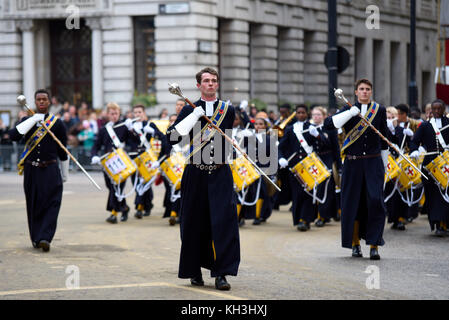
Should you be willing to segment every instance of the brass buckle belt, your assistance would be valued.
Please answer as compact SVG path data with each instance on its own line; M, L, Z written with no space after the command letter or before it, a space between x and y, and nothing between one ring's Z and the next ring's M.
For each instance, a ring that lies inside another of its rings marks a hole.
M200 164L202 165L195 164L195 167L201 170L210 171L215 170L221 167L223 165L221 164L208 165Z
M33 161L27 160L26 163L36 167L44 168L52 164L57 162L57 160L53 159L55 160L43 161Z
M373 154L375 155L366 155L360 156L346 155L346 159L351 160L365 159L370 158L380 157L382 155L378 154Z

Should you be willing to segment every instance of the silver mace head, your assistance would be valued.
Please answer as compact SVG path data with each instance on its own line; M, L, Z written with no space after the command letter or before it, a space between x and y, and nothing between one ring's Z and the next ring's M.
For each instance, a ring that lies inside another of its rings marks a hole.
M343 91L342 89L334 89L334 96L338 99L345 101L346 100L344 96Z
M22 106L26 105L27 104L26 97L23 95L19 95L17 98L17 102Z
M169 92L180 97L184 99L184 97L180 88L178 84L176 83L169 83Z

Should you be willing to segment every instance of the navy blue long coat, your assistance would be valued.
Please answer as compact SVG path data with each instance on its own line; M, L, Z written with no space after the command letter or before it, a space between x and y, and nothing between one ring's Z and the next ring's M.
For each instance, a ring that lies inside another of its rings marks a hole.
M342 246L346 248L352 248L352 240L355 220L359 221L359 237L366 240L366 245L384 245L383 232L385 224L386 212L383 187L385 170L381 156L381 150L388 150L388 144L381 139L371 128L367 128L361 137L345 150L346 157L343 166L341 189L341 212ZM379 106L379 109L372 122L375 128L385 137L387 137L386 110L384 106ZM344 126L345 133L347 133L360 122L360 118L356 116L350 119ZM325 121L325 129L336 129L330 116ZM353 160L348 159L347 155L356 156L370 156L372 157ZM345 106L337 112L343 112L350 109L350 106ZM361 109L361 105L359 102L353 105Z
M210 147L211 142L204 146L202 150L201 164L222 164L220 168L210 171L199 169L192 163L188 163L185 167L181 182L181 205L180 209L181 217L180 230L182 243L181 248L178 278L191 278L199 275L202 267L210 270L212 277L229 275L236 276L240 261L240 246L236 201L234 194L232 173L229 165L225 163L228 149L221 135L216 132L212 140L221 139L222 153L219 160ZM167 140L173 145L180 142L182 138L174 127L193 111L193 106L186 105L180 113L176 121L167 131ZM224 119L220 125L220 130L232 129L235 116L234 107L230 105ZM205 109L205 103L201 100L197 100L194 105ZM199 121L202 127L206 124L206 120L202 117ZM218 100L214 105L214 112L218 105ZM189 141L193 136L193 129L191 130Z

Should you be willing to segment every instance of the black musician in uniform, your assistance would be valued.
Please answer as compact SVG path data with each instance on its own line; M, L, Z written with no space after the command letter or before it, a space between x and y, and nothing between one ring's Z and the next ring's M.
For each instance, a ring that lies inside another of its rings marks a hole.
M341 212L342 246L346 248L352 248L352 257L362 257L360 242L361 238L366 240L366 244L370 246L370 259L375 260L381 259L377 247L384 245L383 234L385 224L386 212L383 189L385 168L388 162L388 144L381 139L370 127L360 125L361 119L357 114L361 113L385 138L387 135L386 108L371 100L372 90L372 83L366 79L356 81L355 92L358 101L353 107L345 106L335 115L325 120L325 129L344 128L346 135L342 148L342 152L345 156L343 166L341 192Z
M448 117L444 116L445 108L445 103L441 100L437 99L431 103L432 112L432 116L429 121L424 121L415 133L410 145L411 157L417 158L420 155L419 146L423 147L427 153L432 153L436 152L440 154L448 147L449 137L449 130L439 131L444 127L449 125L449 121ZM425 206L432 232L436 228L435 235L439 237L447 236L447 224L449 221L449 203L445 201L441 194L438 186L429 173L428 176L429 180L422 178L423 182L426 201ZM424 157L423 164L423 168L439 155L437 154L429 154ZM440 132L439 137L436 136L436 131Z
M23 118L21 122L8 132L13 141L18 141L24 138L27 142L19 163L19 174L23 168L24 180L24 188L30 237L34 248L42 248L44 252L50 251L50 244L56 231L58 217L62 199L63 182L67 181L69 160L65 152L42 126L41 121L43 121L45 126L50 129L62 144L66 147L67 137L64 125L56 116L48 113L51 102L49 92L42 89L35 92L36 113L32 116ZM58 157L61 163L61 172L58 166Z
M112 127L119 124L120 112L120 107L115 103L107 103L107 114L109 121L105 126L100 129L94 145L91 150L92 159L91 164L97 164L101 161L98 155L100 151L104 154L111 152L115 146L115 148L121 147L121 144L128 143L128 145L132 139L138 144L140 141L137 135L128 129L132 121L130 118L126 120L127 125L125 125L115 128ZM122 222L127 221L130 208L126 203L126 199L124 198L120 200L116 195L116 191L112 182L108 175L104 172L105 183L109 191L108 199L106 207L106 210L111 212L111 215L105 220L108 222L113 224L117 223L117 216L118 212L122 212L121 219ZM126 180L119 184L120 191L124 189L126 182Z
M226 147L225 139L217 132L207 130L201 137L196 136L201 129L209 125L203 116L209 117L223 130L232 130L235 114L234 107L217 99L216 94L219 85L218 80L218 74L213 68L204 68L196 76L197 86L201 93L201 99L195 102L196 108L188 105L183 108L174 125L167 130L167 138L170 144L174 145L183 140L193 141L191 157L187 156L187 163L183 173L181 184L181 220L180 227L182 244L178 277L183 278L190 278L192 285L203 286L204 282L201 273L201 267L209 269L212 277L215 277L215 287L220 290L230 290L230 285L224 276L228 275L237 276L240 259L240 248L237 216L232 174L229 165L225 163L228 151ZM212 136L207 136L207 132L211 132Z
M302 131L309 129L312 126L308 120L307 106L303 105L296 106L296 116L297 122L292 126L287 127L284 135L279 144L279 164L281 168L294 167L300 161L313 151L313 145L316 138L309 132L302 133ZM292 210L293 224L300 231L306 231L310 229L310 223L314 221L317 213L313 204L313 199L310 195L306 193L303 187L298 181L296 177L289 171L289 181L292 194ZM287 159L294 155L294 157L288 161Z

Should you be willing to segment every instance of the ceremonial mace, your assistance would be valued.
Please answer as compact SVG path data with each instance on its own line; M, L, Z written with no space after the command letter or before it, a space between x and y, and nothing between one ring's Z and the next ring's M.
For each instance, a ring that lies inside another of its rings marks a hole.
M102 189L100 187L93 179L85 170L81 165L76 159L67 149L47 126L46 127L42 120L41 123L44 128L50 134L55 141L70 157L86 175L96 187L100 190ZM22 106L26 107L29 112L34 115L35 113L34 111L30 109L28 105L27 104L25 95L21 95L17 97L17 102Z
M232 146L246 158L262 176L264 176L279 192L281 189L263 172L245 152L241 150L239 146L230 138L217 126L207 117L203 116L204 119L216 130L228 141L232 144ZM196 107L190 100L183 95L181 89L177 83L169 84L169 92L180 97L185 100L188 104L194 108Z
M367 121L361 113L358 113L358 116L361 118L365 125L368 125L372 130L393 149L405 160L417 171L427 180L429 180L428 179L420 169L418 169L416 165L411 161L393 144L386 138L368 121ZM352 107L352 105L346 98L343 93L343 89L334 89L334 94L336 98L344 101L350 107Z

